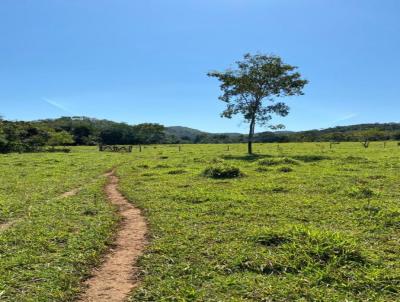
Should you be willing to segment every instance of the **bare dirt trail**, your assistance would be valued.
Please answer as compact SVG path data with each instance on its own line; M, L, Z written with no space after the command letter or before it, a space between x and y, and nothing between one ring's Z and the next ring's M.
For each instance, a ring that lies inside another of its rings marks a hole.
M121 221L114 243L101 266L93 272L93 276L84 283L88 288L79 300L82 302L119 302L126 301L130 292L138 285L138 269L135 265L138 258L142 253L146 243L147 224L139 209L133 206L118 190L118 180L114 170L104 175L108 177L108 183L105 188L106 193L110 202L117 206Z

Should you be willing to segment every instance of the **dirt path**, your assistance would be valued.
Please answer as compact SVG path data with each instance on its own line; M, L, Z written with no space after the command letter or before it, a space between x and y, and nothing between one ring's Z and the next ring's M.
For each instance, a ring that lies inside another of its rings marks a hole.
M105 188L109 201L118 207L119 213L122 219L119 228L114 244L108 255L106 255L104 263L97 269L93 273L93 277L86 281L87 289L79 301L86 302L118 302L125 301L130 293L138 284L138 268L134 266L138 258L141 254L146 244L146 235L147 229L146 222L139 209L136 208L124 198L118 190L118 179L113 171L106 175L109 181Z

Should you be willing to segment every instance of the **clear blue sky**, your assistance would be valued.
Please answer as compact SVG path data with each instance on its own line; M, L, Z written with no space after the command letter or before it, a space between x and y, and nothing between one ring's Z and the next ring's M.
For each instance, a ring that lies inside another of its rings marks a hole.
M311 129L366 122L398 122L400 110L399 96L400 78L400 1L396 0L134 0L0 0L0 114L9 119L28 120L66 115L82 115L132 123L157 122L167 125L183 125L213 132L245 132L247 127L239 119L229 120L218 117L224 105L218 100L219 90L217 80L205 77L208 71L225 69L247 52L271 53L282 56L287 63L299 66L301 72L310 82L303 96L288 100L292 110L289 116L278 122L284 122L289 130Z

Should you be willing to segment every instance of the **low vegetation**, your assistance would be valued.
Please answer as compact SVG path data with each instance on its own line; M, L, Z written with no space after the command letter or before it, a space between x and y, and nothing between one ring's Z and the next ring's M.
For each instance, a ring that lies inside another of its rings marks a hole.
M176 146L153 146L128 154L99 153L95 147L72 147L71 153L0 154L0 251L0 301L73 301L82 290L81 283L106 250L116 226L115 211L106 200L103 190L105 179L101 175L112 167L117 167L121 190L126 197L142 209L150 228L150 244L139 262L142 281L131 297L132 301L398 301L400 294L400 250L399 161L400 149L395 142L388 142L384 149L380 143L372 142L367 150L358 143L341 143L330 150L329 143L273 144L254 144L255 155L246 155L246 145L231 145L229 151L222 145L185 145L180 152ZM79 187L76 195L64 198L59 195Z
M125 158L121 155L87 152L87 149L76 149L70 154L56 153L12 154L0 156L0 285L0 301L71 301L81 290L80 282L89 274L92 266L98 264L101 256L111 239L117 218L113 209L107 201L103 191L105 180L102 174L113 166L121 164ZM77 189L75 194L63 198L62 193Z
M178 152L173 148L162 148L138 155L119 169L124 193L143 209L150 222L151 244L139 263L142 269L142 284L132 296L131 301L368 301L397 301L400 295L400 263L397 256L400 252L399 230L400 218L398 176L400 165L398 160L400 149L393 141L383 148L380 143L372 143L367 150L358 143L342 143L329 150L329 144L305 144L255 145L254 149L258 154L251 156L245 155L246 145L232 145L229 152L224 146L213 145L185 146L184 152ZM239 168L247 177L210 179L201 175L207 166L218 167L227 164ZM186 170L185 174L167 175L157 168L159 155L169 157L163 163ZM151 180L142 175L144 171L152 173ZM151 168L145 170L139 167L144 163Z
M239 177L243 175L239 168L232 165L222 164L213 164L215 165L209 167L204 170L203 174L208 177L213 178L234 178Z

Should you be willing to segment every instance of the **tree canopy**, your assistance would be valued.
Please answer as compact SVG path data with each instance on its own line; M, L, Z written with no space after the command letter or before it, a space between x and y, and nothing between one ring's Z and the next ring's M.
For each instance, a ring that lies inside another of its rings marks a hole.
M256 124L263 126L267 126L273 129L278 129L283 128L283 125L270 125L273 115L286 116L289 112L289 107L283 102L276 102L275 98L298 95L303 95L302 89L309 82L302 78L299 72L295 71L297 67L285 64L279 56L256 54L257 55L245 54L243 60L236 62L238 68L224 71L217 71L209 72L208 76L217 78L220 82L220 88L223 94L218 98L226 104L226 108L220 116L230 118L234 115L239 114L243 116L245 122L249 123L248 152L252 154L252 145Z

